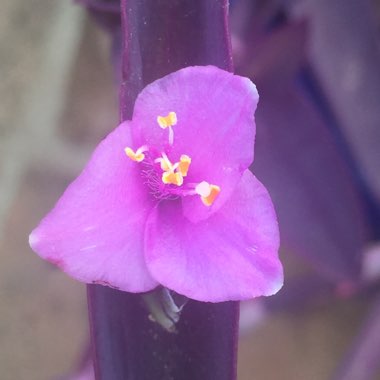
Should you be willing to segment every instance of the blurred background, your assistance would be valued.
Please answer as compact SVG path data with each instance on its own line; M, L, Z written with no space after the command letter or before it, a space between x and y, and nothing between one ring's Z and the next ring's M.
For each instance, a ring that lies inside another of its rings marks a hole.
M231 2L230 23L236 72L252 78L258 87L261 98L257 115L256 157L252 169L270 191L278 213L282 238L281 258L285 264L286 280L284 289L276 296L242 304L239 358L239 379L289 380L300 379L380 379L380 292L379 204L380 196L380 1L371 0L319 0L277 1L236 0ZM0 325L0 379L5 380L41 380L56 379L75 368L87 346L88 334L85 286L72 280L36 256L28 246L27 238L31 230L54 204L68 184L75 178L100 140L117 125L118 113L117 85L110 62L111 38L96 22L102 14L114 15L114 7L91 7L92 17L79 5L60 0L3 0L0 15ZM116 3L112 1L90 2L94 4Z

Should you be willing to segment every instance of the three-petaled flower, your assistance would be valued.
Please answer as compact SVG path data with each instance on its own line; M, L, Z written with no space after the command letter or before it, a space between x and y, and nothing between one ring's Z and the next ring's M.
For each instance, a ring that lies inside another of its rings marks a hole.
M185 68L149 84L136 99L132 121L125 121L100 143L86 167L76 180L69 186L54 208L31 234L29 243L40 256L52 262L74 278L87 283L100 283L129 292L143 292L151 290L160 284L196 300L216 302L220 301L249 299L257 296L274 294L282 286L283 278L282 267L278 258L279 236L275 213L267 191L248 169L253 160L253 148L255 132L254 114L258 100L256 88L249 79L237 76L212 66Z

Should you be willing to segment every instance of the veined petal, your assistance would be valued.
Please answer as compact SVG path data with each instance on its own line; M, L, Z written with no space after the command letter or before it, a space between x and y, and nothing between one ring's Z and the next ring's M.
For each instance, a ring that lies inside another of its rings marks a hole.
M145 256L149 270L154 278L165 286L192 299L215 302L250 299L257 296L274 294L281 288L283 281L282 267L278 258L279 236L277 221L270 197L263 185L246 169L232 196L221 209L204 221L194 224L180 214L180 203L170 202L160 204L148 217L145 242Z
M255 128L254 115L258 100L258 95L255 85L247 78L241 77L212 66L195 66L180 70L156 81L146 87L139 95L134 108L132 133L134 141L141 145L146 144L160 152L165 151L173 162L178 162L182 154L191 157L191 165L187 174L186 182L197 182L206 181L221 187L221 193L211 208L205 207L202 203L189 198L184 199L184 214L193 222L204 219L221 207L229 197L244 171L253 160ZM157 123L157 117L166 115L176 112L176 124L172 126L173 136L173 145L169 144L169 131L160 127Z
M145 222L152 205L138 170L139 164L129 159L123 150L127 146L131 146L130 129L128 123L123 123L100 143L89 162L81 174L67 189L54 208L42 221L30 236L30 245L41 257L55 264L72 277L87 283L99 283L130 292L141 292L153 289L158 284L150 275L144 262L143 247Z

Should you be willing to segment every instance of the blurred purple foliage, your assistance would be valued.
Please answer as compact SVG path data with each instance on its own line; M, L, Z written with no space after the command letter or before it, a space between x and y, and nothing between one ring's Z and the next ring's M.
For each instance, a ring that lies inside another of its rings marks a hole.
M283 248L304 258L313 265L315 269L331 281L354 281L359 279L361 261L360 256L368 237L370 227L366 217L364 204L349 167L337 148L335 139L330 127L314 100L299 83L299 77L307 64L307 50L308 24L304 21L288 22L281 8L271 7L268 2L261 6L254 2L242 0L236 4L232 12L232 32L235 28L234 13L252 14L243 33L241 24L233 36L239 57L236 72L254 79L261 95L260 105L257 114L258 129L256 158L253 167L258 176L267 184L278 211L282 237Z
M79 4L83 5L87 8L89 12L101 26L112 33L116 33L121 28L120 5L120 0L74 0Z
M313 0L304 11L306 17L310 18L310 62L317 75L329 103L337 119L339 126L351 152L363 180L376 200L380 202L380 178L379 174L380 152L379 148L380 134L380 115L378 103L380 96L380 53L374 8L375 2L367 0L357 1L351 0L325 1Z
M369 285L362 270L363 256L370 242L379 238L379 220L380 114L378 103L380 87L378 40L370 1L255 1L236 0L230 16L236 72L255 79L261 98L257 114L258 133L254 170L268 187L278 211L283 247L288 255L294 253L305 263L312 266L312 272L288 277L283 291L276 296L264 301L268 310L294 310L338 296L345 297L371 292L377 293L379 276ZM337 375L339 379L372 379L380 367L375 358L380 354L380 331L378 327L379 310L377 306L360 336L355 342Z
M347 356L338 369L334 379L339 380L374 379L379 373L380 333L380 298L379 296L375 299L374 304L367 321L364 322L362 329L355 340L354 344L347 354Z
M299 310L311 304L336 297L370 295L378 298L380 273L369 281L361 268L368 244L380 238L380 108L380 78L379 23L373 10L375 2L350 0L231 0L230 21L235 72L252 78L259 88L260 100L257 116L258 125L254 171L268 188L278 211L284 258L295 254L297 263L308 268L306 273L289 274L282 293L263 302L269 312ZM380 354L379 302L377 298L370 316L336 374L336 379L372 379L380 368L377 358ZM119 1L82 0L99 23L110 31L113 37L113 59L116 64L121 48L120 17L116 11ZM181 49L176 43L177 23L167 27L170 33L162 35L167 48ZM207 42L206 46L212 46L205 30L196 38Z

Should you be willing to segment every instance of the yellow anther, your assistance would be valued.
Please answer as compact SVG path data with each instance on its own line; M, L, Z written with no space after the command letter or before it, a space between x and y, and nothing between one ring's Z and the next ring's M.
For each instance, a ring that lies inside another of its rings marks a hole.
M195 191L197 194L201 196L201 199L205 206L211 206L221 191L219 186L210 184L205 181L203 181L196 186Z
M175 125L177 122L177 116L175 112L168 112L170 113L166 116L159 116L157 117L157 121L160 127L164 129Z
M177 172L167 171L162 174L162 180L164 184L171 184L175 185L180 186L183 184L183 178L181 174Z
M125 148L125 152L128 157L132 160L138 162L140 162L144 160L145 156L144 152L148 149L144 146L137 149L135 153L131 148L127 147Z
M181 155L180 160L180 161L178 164L178 170L184 178L185 177L186 177L188 172L191 161L191 159L189 156L185 155Z

